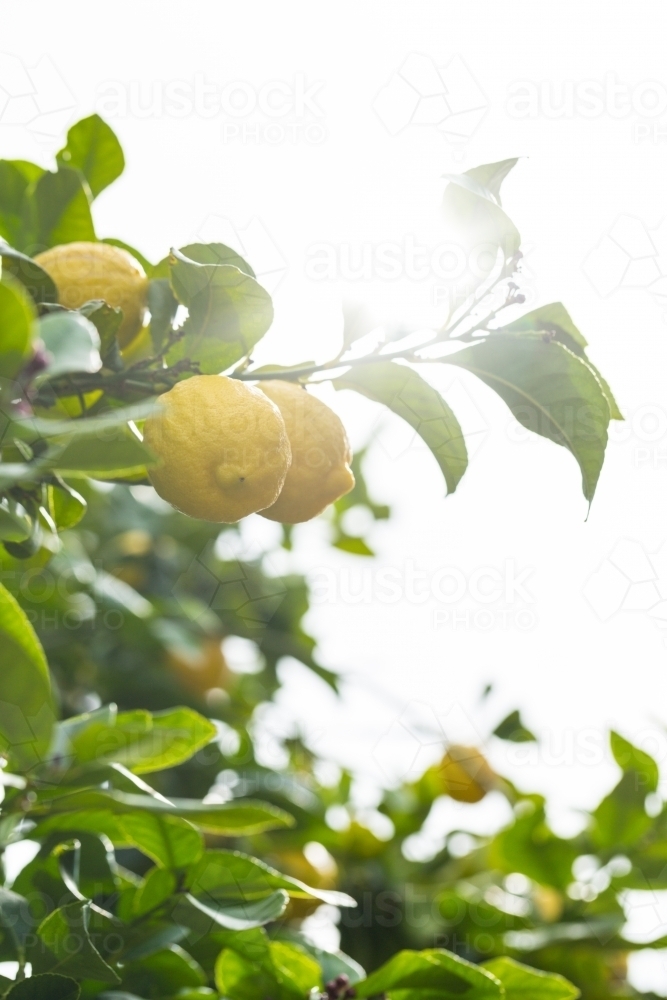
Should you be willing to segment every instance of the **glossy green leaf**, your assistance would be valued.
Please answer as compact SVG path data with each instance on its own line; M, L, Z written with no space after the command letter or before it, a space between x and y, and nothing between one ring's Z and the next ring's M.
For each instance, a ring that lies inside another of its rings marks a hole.
M580 991L563 977L557 974L538 971L505 956L501 956L486 962L481 965L501 982L505 990L505 1000L576 1000L580 995Z
M94 198L123 172L125 163L122 149L116 135L107 123L96 113L72 125L67 134L67 145L56 154L59 165L76 169L83 175Z
M293 818L283 810L269 804L246 799L224 804L206 804L198 800L182 799L168 800L151 796L93 790L84 790L62 795L47 805L39 804L32 809L36 816L44 815L49 808L51 813L78 812L85 810L105 811L118 816L139 810L157 814L180 816L189 820L204 831L229 836L245 834L250 835L274 828L289 827L293 825Z
M598 379L609 404L612 419L622 420L623 418L609 386L599 372L591 363L586 354L587 341L576 326L562 303L556 302L541 307L526 314L510 324L502 328L504 332L513 333L543 332L548 334L585 360Z
M198 935L202 935L209 933L218 926L231 930L241 931L264 925L277 919L285 911L289 898L285 890L277 890L272 893L259 899L249 901L220 903L213 899L199 898L189 893L179 896L171 912L172 917L175 921L188 927Z
M33 339L36 315L32 303L22 285L13 276L3 275L0 286L0 378L11 379L17 375L29 357Z
M421 378L419 374L409 367L391 362L381 362L354 367L333 382L335 389L352 389L369 398L386 406L412 426L434 455L446 481L448 492L454 492L467 466L467 451L462 430L453 412L440 394Z
M0 242L0 258L2 265L2 273L10 274L20 282L35 303L56 303L58 295L54 280L31 258L8 245ZM0 187L2 182L0 178Z
M112 760L124 765L137 773L148 773L179 765L189 759L216 736L217 730L212 722L190 708L179 707L155 714L134 712L117 714L111 722L94 721L75 735L71 741L76 758L81 763L105 759Z
M264 896L277 889L284 889L294 898L316 898L334 906L355 906L355 901L345 893L333 890L314 888L299 880L282 874L259 860L241 852L218 849L207 851L198 863L191 868L188 874L188 886L194 895L218 899L234 899L241 895L246 899Z
M206 981L206 976L202 968L189 954L176 944L172 944L167 948L137 962L125 965L122 971L122 987L134 995L141 997L165 997L180 996L181 992L203 986Z
M96 241L88 198L78 171L68 168L60 168L56 173L47 172L42 175L35 188L34 199L36 218L36 227L35 242L41 249L76 241Z
M143 883L138 889L133 901L133 911L138 917L155 909L168 900L176 888L176 879L171 871L165 868L157 867L148 872Z
M131 843L163 868L174 869L184 868L196 861L203 851L203 839L198 830L189 822L176 816L151 814L137 811L118 816L116 821L127 843Z
M330 952L314 946L303 933L281 928L272 932L278 939L296 943L299 947L313 958L320 966L323 982L327 983L341 975L346 975L351 985L355 984L366 978L366 973L362 966L347 955L341 952ZM230 943L230 947L235 948L234 943Z
M254 279L236 267L229 265L199 264L174 251L171 268L171 284L177 298L188 307L189 316L184 326L184 335L169 352L168 362L172 364L185 357L198 362L203 373L219 373L247 354L268 330L273 319L273 308L270 296Z
M519 422L528 429L566 448L574 455L581 469L583 491L586 498L592 500L604 459L610 415L609 405L596 377L587 364L561 344L539 335L495 333L482 342L447 357L446 363L462 367L476 375L503 399Z
M44 653L37 637L25 614L13 596L0 583L0 640L3 650L2 687L0 698L0 748L8 752L15 766L27 770L44 759L49 746L54 720L49 673Z
M77 901L54 910L38 927L37 933L46 946L55 957L55 963L49 971L57 971L63 974L105 982L114 983L120 982L120 978L104 960L93 943L88 930L88 924L90 908L88 903Z
M153 346L156 351L160 349L171 331L178 306L178 301L174 295L169 280L165 278L157 278L150 281L148 288L148 307L150 314L150 333Z
M96 372L101 367L100 346L100 338L96 328L88 319L76 312L58 312L42 317L38 325L38 334L48 353L48 363L46 369L40 373L40 380L52 378L66 373L81 372Z
M63 975L47 973L45 974L35 975L12 986L7 995L7 1000L78 1000L80 993L80 987L74 979Z
M5 500L0 505L0 540L12 542L20 542L24 541L30 537L32 530L32 525L27 515L17 512L15 503Z
M0 160L0 237L11 244L21 245L23 241L26 209L26 190L31 182L15 162L6 160Z
M75 490L62 480L58 480L57 484L47 486L48 508L58 530L62 531L73 527L80 521L85 514L87 507L85 499Z
M419 952L405 950L398 953L366 979L356 985L357 995L361 998L373 997L387 992L393 1000L419 1000L420 996L427 1000L454 1000L464 994L467 1000L503 1000L503 989L495 976L451 953L440 949L430 949Z

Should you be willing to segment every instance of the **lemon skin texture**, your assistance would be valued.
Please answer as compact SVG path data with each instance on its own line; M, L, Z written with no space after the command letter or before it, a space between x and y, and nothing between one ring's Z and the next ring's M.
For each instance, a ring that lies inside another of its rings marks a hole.
M272 380L260 383L260 388L278 407L284 419L292 453L292 462L279 497L275 503L261 512L262 516L281 523L292 524L308 521L320 513L330 504L353 489L355 481L350 466L352 454L344 427L338 416L325 404L298 385L287 381Z
M159 495L177 509L195 518L216 522L232 523L273 503L280 493L291 461L290 447L284 422L278 409L265 394L243 382L223 376L204 375L192 377L179 383L159 398L159 410L148 417L144 426L144 440L159 462L148 469L151 482Z
M57 246L37 255L34 259L52 278L58 290L58 302L69 309L77 309L86 302L95 299L102 299L110 305L123 310L123 320L116 336L121 348L127 346L142 328L146 311L148 280L142 266L126 250L104 243L74 242Z

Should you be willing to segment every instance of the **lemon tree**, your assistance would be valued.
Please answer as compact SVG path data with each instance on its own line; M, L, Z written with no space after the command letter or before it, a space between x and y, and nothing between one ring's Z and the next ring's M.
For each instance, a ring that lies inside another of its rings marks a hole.
M321 364L254 366L253 350L272 324L273 306L249 263L223 244L195 244L169 249L155 265L119 239L96 240L91 210L94 197L120 174L124 161L118 141L108 126L95 114L72 127L53 172L23 161L0 161L0 380L3 429L0 475L0 538L15 556L34 553L42 535L71 525L85 508L72 481L83 476L149 483L150 477L169 493L191 473L191 463L172 461L160 473L160 457L142 439L140 427L159 397L194 377L225 374L227 378L266 387L269 397L290 392L276 382L297 386L330 378L335 388L355 391L386 407L411 424L430 449L452 493L464 475L468 460L464 435L453 409L420 373L432 365L457 366L471 372L493 389L526 428L569 450L580 466L584 496L591 502L603 462L610 419L622 418L608 386L586 355L586 341L561 303L550 304L504 324L503 315L523 300L515 280L521 263L520 236L501 205L500 187L515 160L482 166L449 178L444 200L444 218L459 240L473 240L495 258L487 277L474 280L468 300L416 347L408 331L385 330L371 351L360 354L355 345L369 330L369 324L348 317L336 356ZM344 434L332 413L324 422L338 455L333 473L326 452L320 472L304 463L303 441L293 471L284 478L288 492L268 516L287 521L311 516L351 485ZM233 517L272 506L275 501L263 494L259 503L224 514ZM301 406L302 414L324 412L314 400ZM209 447L193 446L203 465ZM182 413L182 437L192 429ZM221 432L225 426L224 403L220 412ZM311 433L301 425L293 434ZM203 507L194 515L211 516Z
M591 502L603 461L609 420L621 418L610 390L586 356L586 342L561 304L551 304L517 319L520 236L501 206L500 185L515 161L486 165L449 179L444 208L449 226L492 249L492 272L472 286L469 299L416 347L408 332L388 329L365 354L357 348L370 327L348 318L337 354L322 364L256 366L252 353L273 322L273 304L248 263L222 243L167 248L155 264L120 239L97 239L91 209L95 197L120 175L125 160L109 125L94 115L74 125L52 171L22 160L0 160L0 538L10 559L46 562L57 547L57 533L74 528L86 512L87 479L156 486L173 504L187 510L189 492L203 502L193 514L207 520L234 520L255 509L288 523L310 517L354 486L345 430L307 394L309 381L326 379L375 401L411 424L432 452L452 493L468 466L464 436L453 409L420 373L431 364L462 366L495 390L523 425L569 450L580 466L584 495ZM320 952L290 930L287 908L293 900L316 900L344 908L354 902L348 895L301 881L236 848L240 839L293 824L291 811L250 799L213 804L158 792L145 776L185 764L219 737L215 725L190 707L120 712L112 705L59 722L44 652L22 608L0 586L0 634L6 659L0 708L3 799L0 817L0 848L29 835L40 851L12 885L0 888L3 960L16 962L16 979L0 981L0 992L11 998L204 998L298 1000L325 994L330 1000L383 995L401 1000L441 998L574 997L577 991L560 977L537 975L518 963L481 967L443 948L401 951L369 975L344 954ZM239 432L242 458L218 450L209 424L197 443L198 406L214 379L214 415L222 437ZM482 770L459 752L446 773L451 788L471 778L484 791ZM144 859L136 871L121 863L128 849ZM244 398L238 428L230 399ZM263 449L274 457L273 476L267 476ZM265 412L270 430L248 418ZM314 449L321 462L303 457Z

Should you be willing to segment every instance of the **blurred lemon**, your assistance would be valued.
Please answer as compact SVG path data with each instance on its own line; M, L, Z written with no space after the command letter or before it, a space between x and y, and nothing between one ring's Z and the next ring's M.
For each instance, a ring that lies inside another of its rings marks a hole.
M194 694L203 696L212 688L226 689L229 685L229 669L222 652L220 639L207 639L202 646L196 653L188 654L178 651L170 651L167 655L167 664L170 671L174 674L185 689Z
M74 242L53 247L35 257L35 261L48 273L55 283L58 291L58 302L69 309L77 309L86 302L95 299L102 299L110 305L123 311L123 320L117 335L120 346L125 348L142 327L146 309L148 280L141 265L126 250L100 242Z
M151 481L158 494L177 509L193 517L216 522L234 522L275 502L283 486L291 458L290 446L284 422L279 410L265 394L241 381L223 376L201 375L180 382L159 398L160 409L148 417L144 426L144 441L160 461L148 470Z
M457 801L472 803L480 801L496 783L496 776L485 758L478 749L453 744L449 747L437 769L440 777L441 786L444 792Z
M330 504L354 488L354 477L349 466L352 456L345 429L338 416L327 406L300 386L287 381L271 380L260 384L260 388L278 407L284 419L292 453L292 462L277 502L261 512L262 516L275 521L291 524L307 521L319 514Z

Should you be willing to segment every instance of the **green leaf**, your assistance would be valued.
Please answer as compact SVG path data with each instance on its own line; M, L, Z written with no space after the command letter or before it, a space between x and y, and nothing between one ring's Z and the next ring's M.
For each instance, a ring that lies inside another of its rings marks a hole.
M155 909L168 900L176 888L176 879L172 872L165 868L155 867L147 874L143 883L139 888L133 900L132 908L135 915L140 916Z
M351 536L341 533L332 544L334 547L352 554L362 556L372 556L375 554L363 538Z
M47 973L45 974L35 975L13 985L6 996L6 1000L78 1000L80 993L80 988L74 979L63 975Z
M21 895L4 887L0 887L0 924L9 931L17 949L19 956L24 954L26 939L34 932L34 922L31 918L29 905L29 901Z
M571 842L558 837L547 827L543 800L537 796L519 802L514 823L496 835L489 846L489 864L507 873L516 872L524 874L542 885L551 886L563 891L572 882L572 865L579 852Z
M75 490L62 480L58 480L56 484L47 486L48 507L49 512L55 523L59 532L75 526L86 513L87 504L84 498Z
M116 821L127 843L134 845L162 868L175 869L185 868L194 862L201 856L203 849L203 839L198 830L189 822L176 816L155 815L137 811L119 816Z
M0 160L0 236L10 243L22 243L25 223L26 193L30 181L14 161Z
M181 996L181 991L195 990L206 983L206 976L202 968L186 951L174 944L159 952L132 964L124 965L122 987L141 997L165 997Z
M238 268L230 265L199 264L189 260L177 251L173 251L171 267L171 284L177 298L188 307L189 316L184 325L184 335L170 351L167 359L170 365L186 357L199 363L202 373L219 373L247 354L268 330L273 319L273 308L270 296L254 279Z
M0 748L8 751L15 766L27 770L45 758L49 746L54 720L49 673L44 653L37 637L25 614L11 594L0 583L0 639L3 649L2 688L0 703Z
M150 280L148 288L148 307L150 314L150 334L153 345L156 350L160 349L171 330L178 306L178 301L172 291L169 280L164 277Z
M95 478L95 472L124 471L139 468L152 464L155 460L152 452L142 443L134 432L128 426L121 426L114 429L108 429L103 433L81 434L59 445L57 441L52 442L52 446L43 458L42 463L45 468L51 468L62 474L76 475L82 473L87 477ZM79 421L84 425L90 421Z
M226 245L219 243L211 243L209 244L190 244L179 249L179 253L190 260L200 264L232 265L254 279L256 274L248 262L235 251Z
M284 890L277 890L269 895L253 901L231 902L219 903L214 900L200 899L189 893L178 897L171 913L172 918L178 923L188 927L197 934L203 936L219 926L230 930L241 931L261 926L277 919L284 911L290 898Z
M423 996L425 1000L455 1000L465 993L466 1000L484 1000L494 998L502 1000L504 994L501 985L493 975L447 951L436 949L430 949L419 952L405 950L398 953L366 979L356 985L357 995L361 998L371 997L387 992L393 1000L417 1000Z
M112 760L122 764L137 773L148 773L176 766L189 759L216 736L217 730L212 722L190 708L179 707L155 714L140 712L121 713L114 717L113 722L94 721L74 736L71 741L77 761L81 763L96 760Z
M57 164L79 170L86 180L94 198L105 188L121 175L125 165L124 156L119 141L110 126L96 113L72 125L67 134L67 145L57 153Z
M87 810L105 811L116 816L121 816L138 810L151 813L178 816L187 819L204 831L225 836L250 835L276 828L293 826L294 820L289 814L270 804L247 799L223 804L208 804L192 799L176 799L168 800L151 796L93 790L71 792L56 799L47 805L38 804L30 811L36 816L43 815L49 808L51 812L48 829L64 829L62 825L54 825L54 813L79 812Z
M520 333L533 332L545 332L553 337L580 357L584 358L597 377L609 404L612 419L622 420L623 418L610 388L599 372L591 363L586 354L587 341L575 325L565 307L559 301L541 307L526 314L510 324L502 328L504 332Z
M122 310L118 307L113 307L101 299L96 299L85 303L78 309L95 327L99 335L101 358L104 366L118 372L124 368L116 335L122 323L123 317Z
M256 898L268 895L276 889L285 889L293 898L316 898L334 906L355 906L353 898L339 891L314 888L299 880L282 874L259 860L241 852L220 849L206 851L203 857L188 872L188 886L194 895L219 900L233 900L242 895L244 899Z
M516 254L520 246L520 236L514 224L502 209L499 194L502 181L516 163L516 158L474 168L460 175L444 174L449 183L443 197L443 218L449 234L454 237L468 263L464 276L456 284L473 293L493 270L493 264L487 269L481 264L490 255L495 258L499 249L504 262Z
M536 737L522 723L519 710L515 710L508 715L496 728L493 732L493 735L505 740L518 743L527 742L537 742Z
M255 1000L259 997L270 997L274 1000L303 1000L314 990L320 990L322 983L320 966L307 951L292 942L278 940L269 942L266 952L261 959L253 960L251 951L245 954L235 950L233 942L219 954L215 968L215 982L219 991L230 1000Z
M29 356L32 344L36 314L31 301L20 283L10 276L4 274L0 283L0 378L12 379L19 373Z
M36 234L35 243L42 249L75 241L95 241L96 239L87 195L78 172L68 168L62 168L55 172L45 172L40 178L35 188L34 199L36 218Z
M12 542L22 542L29 538L32 532L32 526L29 516L16 512L16 504L11 501L5 499L0 504L0 540Z
M328 983L340 975L346 975L351 985L353 985L366 978L365 970L354 960L342 952L327 952L315 946L300 932L281 928L271 933L282 940L293 941L303 950L314 958L320 966L324 983ZM235 948L233 941L229 946Z
M488 971L500 981L505 989L505 1000L576 1000L580 995L580 990L559 974L537 971L504 955L483 963L481 967Z
M617 849L634 845L651 828L653 821L646 811L645 802L648 788L643 775L633 770L627 770L614 788L599 804L592 814L592 837L597 847Z
M411 368L391 362L380 362L355 367L333 382L335 389L352 389L370 399L383 404L410 424L424 441L435 457L446 481L448 492L454 492L467 466L467 452L462 430L453 412L440 394L427 383Z
M656 791L659 783L659 771L657 763L651 756L634 746L619 734L612 730L610 734L610 742L613 755L616 762L624 773L631 772L637 773L640 777L645 793Z
M58 295L57 288L52 278L31 258L8 245L0 242L0 258L2 265L2 272L13 275L23 286L35 303L56 303Z
M54 910L39 926L37 932L40 938L55 957L56 962L50 971L58 971L64 974L104 982L119 983L120 979L110 966L104 961L93 943L88 931L90 904L77 901Z
M608 404L597 378L586 363L561 344L539 335L494 333L482 342L445 358L446 363L461 367L473 373L488 385L503 399L519 422L530 430L568 449L576 458L582 473L582 487L586 499L592 500L604 459L610 413Z
M76 312L56 312L41 318L38 325L38 334L50 356L46 369L40 373L40 380L49 379L66 373L77 372L97 372L102 364L99 350L100 346L100 338L96 328L88 319Z

